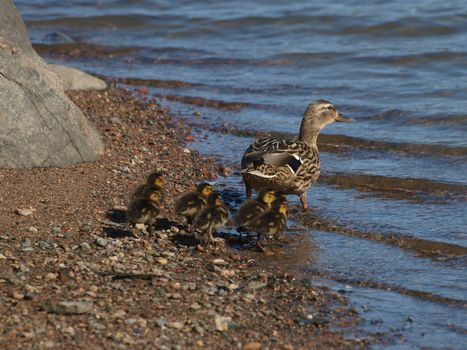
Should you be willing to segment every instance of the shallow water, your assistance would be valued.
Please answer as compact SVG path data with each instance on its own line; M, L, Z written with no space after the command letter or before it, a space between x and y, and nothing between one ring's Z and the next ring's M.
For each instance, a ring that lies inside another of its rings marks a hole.
M393 347L422 346L460 348L467 342L466 329L467 279L466 263L467 236L466 223L467 204L467 7L464 0L435 1L423 0L415 4L405 1L335 1L331 4L306 1L259 1L253 6L247 1L230 2L206 1L197 4L187 1L67 1L16 1L30 30L31 38L39 52L51 61L62 62L105 76L145 79L134 83L151 86L150 93L161 96L162 102L194 124L202 125L198 141L188 146L216 156L234 169L233 175L220 181L231 188L227 195L236 203L243 197L238 168L241 155L252 139L252 130L296 134L304 108L312 99L325 98L335 103L344 114L356 119L358 123L329 125L319 140L322 163L322 177L309 193L309 201L322 228L342 227L325 232L309 228L308 237L317 250L312 260L303 259L301 269L312 275L318 274L337 288L343 283L353 287L349 297L356 305L365 305L362 314L368 321L366 327L378 331L397 330L406 341L393 343ZM393 237L422 240L425 245L434 247L428 255L418 243L409 247ZM231 134L211 131L216 129L236 130ZM59 55L74 49L72 57ZM193 111L201 111L201 117L193 117ZM437 247L437 242L455 245Z

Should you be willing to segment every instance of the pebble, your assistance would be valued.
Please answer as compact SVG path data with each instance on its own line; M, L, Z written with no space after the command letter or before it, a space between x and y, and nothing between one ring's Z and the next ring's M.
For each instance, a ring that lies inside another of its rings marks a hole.
M69 315L86 314L91 312L93 307L93 303L85 301L58 301L60 302L50 304L47 310L49 312L64 315Z
M45 280L48 281L52 281L57 279L58 275L59 274L53 273L47 273L45 276Z
M177 329L179 330L183 328L184 326L185 325L181 322L168 322L167 325L167 327Z
M51 231L53 235L54 234L60 234L62 231L60 227L53 227Z
M38 233L39 230L35 227L33 226L29 226L27 229L27 231L34 234Z
M246 343L243 347L243 350L257 350L261 349L262 346L261 343L255 342L248 342L250 343Z
M156 318L155 323L159 328L164 329L166 326L167 322L163 319L157 319Z
M224 259L218 258L213 260L212 259L212 263L215 265L222 266L228 265L228 264Z
M84 250L88 250L92 248L91 247L90 244L86 242L81 242L83 243L80 243L79 247Z
M105 248L107 246L108 242L108 240L104 238L100 237L98 237L94 242L97 246Z
M267 286L267 283L262 282L258 281L253 281L248 284L247 289L252 290L256 290L261 289Z
M7 259L6 256L0 253L0 259Z
M162 265L167 265L168 263L168 259L160 257L156 259L157 262Z
M215 315L214 321L216 330L223 332L228 330L229 329L229 325L232 321L232 318L228 316Z
M29 208L31 209L17 209L16 208L15 213L22 216L30 216L34 213L35 209Z

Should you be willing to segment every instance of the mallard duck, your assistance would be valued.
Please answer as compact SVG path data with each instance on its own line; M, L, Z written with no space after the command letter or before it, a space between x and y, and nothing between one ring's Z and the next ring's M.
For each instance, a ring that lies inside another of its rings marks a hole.
M251 144L244 154L241 163L242 174L245 185L246 197L251 198L253 189L269 188L279 190L285 194L294 194L299 196L303 210L307 210L307 189L316 182L320 174L320 163L318 150L316 142L320 130L332 122L350 122L355 120L343 116L329 101L320 99L309 104L303 115L298 139L289 140L271 137L262 137Z
M193 225L196 231L201 232L196 236L202 244L206 246L212 242L213 238L213 233L216 229L225 225L229 218L229 211L227 206L223 202L221 196L218 192L212 192L207 199L208 205L195 217Z
M183 194L176 200L175 205L175 209L177 214L184 216L187 220L188 224L192 224L194 218L207 204L207 199L209 195L213 192L213 187L209 183L203 182L196 186L196 191L187 192Z
M152 192L148 186L144 192L143 191L143 196L134 198L131 200L127 208L127 218L132 228L132 231L134 231L136 224L144 224L148 226L149 233L153 233L153 225L159 212L159 207L162 197L160 190L155 186L153 186Z
M272 205L270 210L259 215L255 221L252 225L254 230L257 234L257 240L256 245L260 250L265 251L261 245L261 241L265 239L279 239L285 230L288 212L288 207L286 199L280 197L274 201Z
M258 192L257 199L248 199L242 203L235 216L234 223L237 228L237 232L249 231L256 218L261 214L271 208L271 204L278 196L275 190L264 188Z
M134 192L132 196L132 198L144 197L146 191L153 191L154 188L157 188L159 191L161 196L161 200L163 200L164 194L163 186L164 184L164 180L163 175L162 173L158 171L153 171L155 172L152 172L147 176L146 183L137 187ZM149 190L147 189L150 188Z

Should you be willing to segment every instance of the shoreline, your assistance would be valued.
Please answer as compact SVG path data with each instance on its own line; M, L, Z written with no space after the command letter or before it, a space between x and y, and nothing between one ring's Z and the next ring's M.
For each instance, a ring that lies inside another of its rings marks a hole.
M0 196L0 260L0 290L5 297L0 309L0 322L4 325L0 342L1 348L64 348L145 348L176 349L197 348L216 349L220 348L257 349L358 348L369 346L369 338L347 338L347 334L357 334L358 314L348 305L345 297L324 287L315 287L272 264L251 252L219 247L208 251L199 251L193 238L184 232L186 228L171 212L173 200L200 180L210 180L222 174L222 165L184 147L193 137L189 126L169 116L169 111L157 104L156 99L143 97L122 89L110 88L102 91L72 92L68 94L99 130L106 145L105 153L96 163L79 165L67 168L0 169L0 176L4 189ZM129 237L121 224L124 219L122 210L132 190L154 166L165 172L167 195L156 236ZM60 307L60 301L78 302L82 309L79 315L67 315ZM32 215L23 216L14 212L18 209L31 209Z

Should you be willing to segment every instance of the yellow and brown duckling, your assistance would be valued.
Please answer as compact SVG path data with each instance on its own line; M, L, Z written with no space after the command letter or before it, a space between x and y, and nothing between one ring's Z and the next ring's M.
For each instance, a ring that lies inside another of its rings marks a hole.
M185 217L187 221L191 226L195 217L201 210L207 206L207 199L209 195L213 192L213 187L209 183L203 182L196 185L196 191L187 192L183 194L176 200L175 205L175 209L177 214Z
M213 240L213 232L226 224L229 218L229 210L222 200L220 193L214 192L207 197L207 206L199 212L197 216L194 219L194 229L198 232L197 237L201 244L205 246L209 245Z
M144 224L148 226L149 233L153 233L153 226L159 213L159 207L162 199L162 195L160 189L155 186L148 187L142 192L140 197L133 198L130 202L127 208L127 218L132 228L133 233L137 224Z
M235 216L234 223L237 228L237 232L251 231L252 226L258 216L267 211L270 210L272 202L279 196L276 191L269 189L262 189L258 194L256 199L248 199L242 203Z
M150 173L147 177L146 183L137 187L134 192L131 198L135 198L144 197L145 192L147 192L149 187L151 189L148 191L153 191L155 187L156 188L157 188L160 193L161 201L163 200L164 196L164 189L163 191L164 180L162 172L156 171Z
M286 227L287 218L288 214L288 207L286 199L284 197L280 197L273 202L270 210L260 215L257 219L253 225L253 229L257 234L257 240L256 245L259 250L264 251L264 249L261 244L261 241L268 239L279 239L283 233Z

